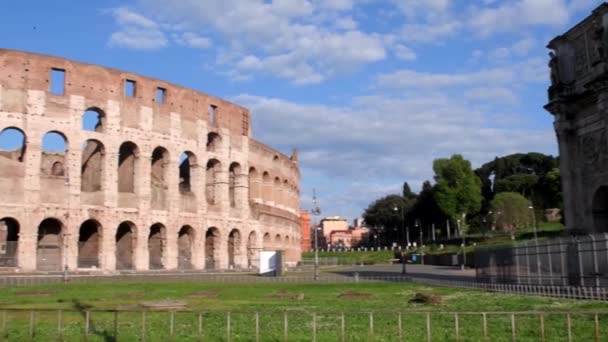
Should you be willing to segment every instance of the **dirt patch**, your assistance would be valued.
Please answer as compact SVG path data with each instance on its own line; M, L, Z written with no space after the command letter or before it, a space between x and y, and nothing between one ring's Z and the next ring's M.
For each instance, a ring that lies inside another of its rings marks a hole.
M338 293L338 298L347 299L367 299L371 297L370 293L361 292L347 291L339 294Z
M184 302L172 300L159 300L157 301L147 301L140 303L140 307L150 310L157 310L178 309L185 309L188 305Z
M216 291L210 290L208 291L199 291L190 293L188 296L194 298L213 298L218 296L220 292Z
M290 299L303 300L306 296L302 293L291 293L287 291L283 290L281 290L269 295L269 297L283 299Z
M58 292L54 291L22 291L18 292L15 292L14 295L17 296L49 296L54 295Z
M440 296L432 294L426 293L421 293L419 292L414 294L413 298L409 300L410 305L411 304L426 305L441 305L442 303L442 299Z

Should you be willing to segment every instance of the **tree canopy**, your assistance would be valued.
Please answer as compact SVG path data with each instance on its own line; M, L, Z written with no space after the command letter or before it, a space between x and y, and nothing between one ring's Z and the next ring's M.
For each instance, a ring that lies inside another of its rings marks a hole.
M389 195L376 200L370 204L363 214L363 218L368 226L375 228L382 233L383 238L389 241L398 241L403 227L405 223L404 219L411 206L412 201L398 195Z
M518 229L531 224L533 214L530 201L520 194L515 192L502 192L497 194L491 202L491 206L497 229L510 232L513 232Z
M448 159L436 159L433 163L433 169L435 173L435 199L438 205L447 216L455 220L461 218L461 215L472 214L476 213L480 210L482 202L481 187L481 182L478 176L473 172L470 162L464 159L461 155L456 154Z

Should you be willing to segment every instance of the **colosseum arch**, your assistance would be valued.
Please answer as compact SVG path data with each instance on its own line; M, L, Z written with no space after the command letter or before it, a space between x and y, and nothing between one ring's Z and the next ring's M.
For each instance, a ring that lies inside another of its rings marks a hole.
M46 218L38 225L38 233L36 253L37 266L37 270L46 271L61 271L63 267L64 232L64 226L62 222L54 218Z
M206 187L205 191L207 203L211 205L217 204L217 193L216 189L219 181L219 173L221 169L221 163L216 159L210 159L207 164L206 169Z
M102 229L100 224L96 220L90 219L81 224L79 231L78 244L78 258L77 262L78 268L96 268L100 266L99 262L101 250L101 235Z
M134 269L134 253L137 243L136 225L129 221L125 221L118 226L115 237L115 257L116 263L115 270L127 270Z
M280 247L282 243L282 239L280 234L276 234L274 240L274 244L276 248Z
M169 159L169 152L163 147L158 146L153 151L151 161L150 181L151 193L151 207L154 209L166 209L167 205L168 187L168 176L167 178Z
M272 189L271 178L269 173L265 171L263 174L262 179L262 198L264 202L267 202L272 201Z
M211 227L206 231L205 238L205 269L217 269L219 264L219 259L217 253L218 253L221 242L219 229L215 227Z
M179 162L180 160L179 169L179 189L181 194L192 194L193 170L197 165L196 155L190 151L185 151L180 154Z
M269 234L268 232L263 235L263 248L264 250L268 250L271 249L272 245L272 242L270 232Z
M289 235L286 235L284 241L285 246L289 246L290 242L290 238Z
M218 133L214 132L210 132L207 136L207 141L206 148L207 152L216 152L218 151L221 144L221 137Z
M63 133L56 131L49 131L42 137L41 173L41 177L47 178L50 177L60 177L62 178L66 176L67 154L67 139ZM59 185L65 185L60 182L62 181L54 182L45 179L45 183L54 183L52 184L44 184L51 188L55 189Z
M276 205L280 205L282 204L281 199L281 181L279 177L275 177L272 189L272 200L275 204Z
M232 229L229 234L228 239L228 268L235 268L240 267L241 249L241 232L237 229Z
M23 202L24 196L24 184L26 168L26 163L24 163L24 159L26 148L26 137L23 131L14 127L8 127L0 131L0 166L0 185L4 190L3 195L7 202L12 203L19 203Z
M287 207L290 207L289 203L290 201L289 187L289 183L287 179L286 178L283 182L283 185L281 189L282 199L282 204Z
M253 202L256 199L260 197L260 182L259 175L257 171L254 167L250 167L249 171L248 182L249 197L249 201Z
M102 110L97 107L91 107L84 111L82 117L82 129L86 131L99 132L103 132L105 124L106 115Z
M0 219L0 267L16 267L18 264L18 244L20 229L19 221L11 217L5 217Z
M165 265L164 266L164 261L166 250L166 227L158 222L150 227L148 238L149 269L163 269Z
M237 206L236 195L236 189L238 176L241 174L241 167L239 163L234 162L230 164L229 171L229 200L230 206L234 208Z
M181 227L180 231L178 233L178 269L193 269L192 258L193 250L195 247L194 240L195 242L195 232L193 228L187 225Z
M139 148L133 142L127 141L120 145L118 157L118 192L126 194L136 194L137 190L136 181L137 177L139 153Z
M257 260L256 254L257 248L257 234L255 231L251 231L249 234L247 242L247 267L250 268L254 267L256 265L255 261Z
M81 168L81 192L91 193L100 192L102 188L104 173L104 168L105 148L103 144L97 140L89 139L83 145Z

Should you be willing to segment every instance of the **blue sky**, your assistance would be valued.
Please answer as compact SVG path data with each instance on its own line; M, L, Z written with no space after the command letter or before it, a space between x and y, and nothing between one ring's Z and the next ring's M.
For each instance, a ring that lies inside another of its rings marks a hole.
M316 188L323 215L340 215L351 219L359 215L370 202L380 196L399 192L404 180L417 192L424 180L432 180L432 160L460 153L477 167L501 154L535 151L556 155L557 148L550 114L543 110L549 78L545 43L586 16L602 2L589 0L489 0L467 1L445 0L229 0L39 1L23 0L4 3L0 23L1 47L49 54L144 74L229 99L251 109L254 138L289 154L294 146L300 150L302 209L310 208L312 189Z

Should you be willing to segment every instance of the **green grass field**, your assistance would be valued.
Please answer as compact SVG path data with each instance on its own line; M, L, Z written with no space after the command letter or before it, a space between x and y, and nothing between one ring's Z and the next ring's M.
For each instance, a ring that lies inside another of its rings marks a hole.
M35 313L34 339L40 341L57 340L58 330L57 310L92 310L89 341L112 341L114 335L113 312L95 312L95 310L140 310L139 304L146 301L170 299L187 302L189 312L178 312L174 316L176 341L198 341L199 316L202 312L203 333L207 341L227 341L227 312L230 312L230 337L232 341L254 341L255 327L255 312L259 312L259 324L262 341L283 340L285 313L288 321L289 341L311 341L314 314L316 314L317 341L339 341L342 326L341 317L344 312L345 341L367 341L371 330L369 311L373 311L374 341L398 341L398 311L402 316L403 334L411 341L425 340L426 312L431 312L430 320L433 340L454 340L454 312L460 312L459 327L463 340L476 341L482 339L482 312L488 312L488 332L492 341L511 341L511 316L498 313L506 311L529 312L544 311L547 341L567 340L565 311L578 312L572 318L572 328L577 340L593 340L595 312L608 312L608 303L507 295L468 290L395 283L323 284L268 284L162 283L76 284L4 288L0 293L0 308L51 309L52 311ZM170 314L166 312L148 312L143 318L141 313L123 312L118 314L119 341L140 341L144 330L148 341L170 341ZM30 312L6 311L6 333L10 341L28 340ZM84 336L84 312L62 312L62 334L64 340L82 340ZM515 316L518 341L539 340L539 316L527 314ZM441 299L439 304L415 304L409 303L416 293L432 294ZM608 315L600 315L601 332L608 339Z

